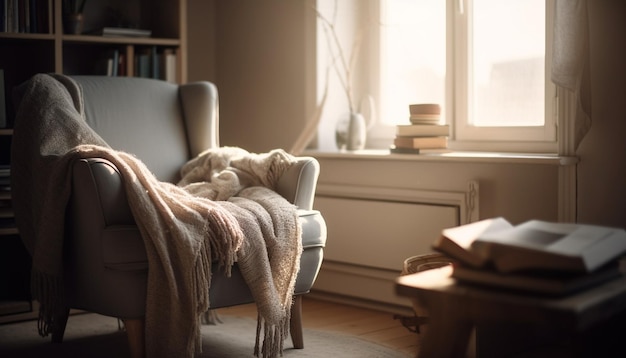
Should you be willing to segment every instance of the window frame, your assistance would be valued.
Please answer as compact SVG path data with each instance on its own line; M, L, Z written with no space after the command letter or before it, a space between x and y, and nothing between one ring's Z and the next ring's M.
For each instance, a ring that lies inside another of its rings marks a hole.
M445 111L447 115L446 122L451 125L451 134L449 142L449 149L457 150L550 153L556 153L558 149L558 122L557 118L558 98L556 87L550 79L552 55L554 0L546 0L545 107L545 126L525 127L473 127L467 122L468 94L468 69L467 48L468 44L463 35L468 25L467 15L472 0L446 0L446 22L446 106ZM371 72L374 76L371 91L376 99L376 103L381 103L381 85L384 43L381 27L376 24L370 28L370 57ZM383 124L379 118L373 125L368 134L368 145L373 148L386 148L395 134L395 125ZM371 15L380 20L385 0L371 1Z

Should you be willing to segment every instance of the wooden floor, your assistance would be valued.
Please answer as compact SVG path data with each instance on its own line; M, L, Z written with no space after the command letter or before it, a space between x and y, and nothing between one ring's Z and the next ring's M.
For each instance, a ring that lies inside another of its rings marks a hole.
M404 327L399 319L394 319L394 314L311 298L304 295L302 309L304 328L338 332L356 336L362 339L377 343L408 354L412 356L416 355L419 340L421 335L410 331ZM252 304L219 309L219 315L230 315L256 318L256 307ZM306 347L306 335L304 338Z

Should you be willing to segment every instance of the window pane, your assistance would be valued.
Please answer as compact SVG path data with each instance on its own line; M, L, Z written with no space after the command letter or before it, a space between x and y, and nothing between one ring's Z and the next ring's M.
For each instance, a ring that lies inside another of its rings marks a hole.
M476 126L544 126L545 70L545 0L473 0L472 5L470 52L470 74L474 75L470 82L470 123Z
M442 118L445 118L444 110L446 62L446 1L438 0L381 0L381 68L382 72L381 95L381 122L390 124L409 123L408 105L414 103L439 103L442 108Z

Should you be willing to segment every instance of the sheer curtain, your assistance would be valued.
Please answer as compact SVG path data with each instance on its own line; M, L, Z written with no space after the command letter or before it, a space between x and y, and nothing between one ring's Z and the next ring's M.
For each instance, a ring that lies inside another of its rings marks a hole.
M591 126L591 119L589 115L589 83L588 79L589 45L589 28L588 23L587 0L556 0L555 5L554 38L553 46L552 81L557 85L573 92L576 98L576 114L574 119L575 135L575 147L577 147Z

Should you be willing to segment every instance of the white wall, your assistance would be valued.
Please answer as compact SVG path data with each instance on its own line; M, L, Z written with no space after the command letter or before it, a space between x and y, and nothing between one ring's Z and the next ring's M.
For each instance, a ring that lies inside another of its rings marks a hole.
M220 132L222 145L239 146L254 152L261 152L276 148L290 148L297 138L313 108L315 88L308 85L314 81L315 52L313 46L306 46L315 42L314 25L315 16L310 0L295 1L273 0L244 0L212 1L213 5L204 4L204 0L191 0L189 4L190 12L197 10L204 12L213 11L205 16L198 13L190 14L189 73L190 80L209 79L217 84L220 95ZM205 38L215 38L214 46L196 46ZM199 63L197 58L204 58L207 63ZM206 65L207 69L198 68Z
M203 80L213 82L217 82L216 69L216 40L217 35L215 30L216 18L216 4L215 0L189 0L187 4L188 34L187 38L188 48L188 81L190 82Z

